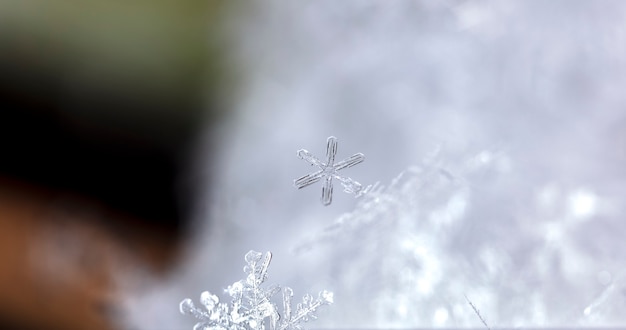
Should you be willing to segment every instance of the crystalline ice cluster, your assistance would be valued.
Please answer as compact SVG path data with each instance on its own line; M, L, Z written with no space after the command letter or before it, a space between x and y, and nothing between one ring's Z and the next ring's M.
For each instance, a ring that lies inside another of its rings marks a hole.
M327 159L326 163L322 162L308 151L304 149L300 149L297 153L298 157L319 168L318 171L311 173L294 180L294 186L300 189L310 185L324 178L324 185L322 189L322 195L321 200L324 205L329 205L332 201L332 196L333 188L332 179L334 178L340 181L343 187L345 192L354 194L358 197L362 191L362 186L359 182L355 181L348 177L341 176L338 171L358 164L364 161L365 157L362 153L357 153L346 159L335 163L335 158L337 151L337 138L331 135L327 140Z
M445 327L460 328L544 327L567 328L582 326L622 327L626 305L626 274L621 257L606 254L610 251L620 251L617 245L623 243L623 217L598 208L601 199L610 204L610 199L588 190L549 182L541 185L543 178L530 178L517 172L519 164L507 152L494 150L457 154L441 147L419 165L410 167L387 186L377 185L358 202L354 210L339 217L331 224L299 241L293 250L297 255L334 256L315 269L318 276L335 276L336 293L344 298L333 309L350 328L429 328ZM603 240L594 239L600 234Z
M200 321L194 326L193 330L202 330L233 329L237 330L252 329L264 329L268 328L272 330L303 329L301 323L316 319L316 312L319 307L331 304L333 300L333 293L325 290L320 292L317 299L307 293L293 310L292 305L293 290L288 287L282 287L283 303L283 311L281 315L278 311L278 307L271 300L282 288L276 285L266 287L261 287L267 278L267 270L272 257L270 251L264 254L254 251L249 251L245 256L246 265L243 271L248 275L245 279L235 282L225 290L232 299L230 304L220 302L217 296L207 291L201 293L200 300L201 306L195 306L192 300L188 298L183 300L180 304L181 313L194 316Z

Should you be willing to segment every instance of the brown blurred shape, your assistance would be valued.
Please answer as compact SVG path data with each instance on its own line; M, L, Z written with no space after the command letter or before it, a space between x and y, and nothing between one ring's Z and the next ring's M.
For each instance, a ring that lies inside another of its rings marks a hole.
M38 0L10 1L0 2L0 328L67 329L116 329L124 315L119 303L125 292L141 285L136 275L146 272L153 276L166 273L174 263L183 240L196 178L191 175L189 160L201 128L216 116L216 95L224 75L220 45L215 33L224 9L220 1L174 0L107 1L67 0L54 1Z
M0 259L2 263L0 270L0 320L2 328L62 329L112 329L118 326L124 316L120 306L126 290L138 289L139 283L130 282L137 274L144 273L154 276L167 269L176 253L176 243L167 232L160 232L142 220L128 218L101 205L69 196L59 197L58 193L18 185L0 180Z

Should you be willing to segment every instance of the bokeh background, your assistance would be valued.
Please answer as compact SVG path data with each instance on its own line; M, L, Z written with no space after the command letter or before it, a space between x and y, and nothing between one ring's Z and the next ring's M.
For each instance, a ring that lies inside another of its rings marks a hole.
M616 1L437 1L269 1L231 4L207 30L206 40L226 40L220 44L224 59L219 66L225 73L208 73L214 84L202 85L210 94L219 115L205 116L181 175L193 178L194 187L186 196L185 228L170 248L179 252L161 273L134 265L126 272L115 273L115 283L125 283L116 307L116 325L128 329L191 329L195 320L178 313L178 303L186 296L196 300L205 289L221 296L223 289L243 277L244 254L251 249L273 253L268 282L292 286L296 297L326 289L334 292L335 304L320 312L320 318L308 328L377 328L484 327L468 301L472 301L490 327L622 327L626 325L625 218L626 172L626 5ZM336 186L332 205L325 207L320 203L321 185L296 190L292 180L314 170L295 155L301 147L323 158L328 135L339 139L339 160L361 151L367 160L343 173L371 188L369 193L356 199Z
M312 327L349 328L483 327L467 300L471 300L491 327L568 327L623 326L626 303L624 268L624 213L626 149L626 47L625 6L617 2L561 1L548 2L418 1L311 1L301 2L267 1L246 7L235 22L236 58L246 71L233 104L234 115L221 128L219 144L209 159L216 164L214 183L206 187L208 209L197 217L213 219L201 233L187 263L167 288L146 299L165 315L167 308L159 302L197 296L203 290L217 291L242 277L243 255L250 249L274 251L270 282L292 285L297 295L326 288L335 292L335 302ZM339 138L339 160L361 151L367 160L344 173L366 185L379 183L380 187L359 200L336 189L331 207L320 205L320 184L297 191L291 181L313 169L294 155L302 147L323 158L329 135Z

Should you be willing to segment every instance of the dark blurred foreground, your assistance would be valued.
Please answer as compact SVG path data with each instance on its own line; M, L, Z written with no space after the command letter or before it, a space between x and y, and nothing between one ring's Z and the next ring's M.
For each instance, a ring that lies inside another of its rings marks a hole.
M188 161L202 121L211 119L215 111L207 111L214 96L206 92L216 88L207 77L215 78L219 69L216 49L211 48L211 28L218 16L218 3L190 0L121 2L72 0L68 1L4 1L0 6L0 328L91 329L113 329L123 316L118 303L124 290L132 289L125 279L139 272L163 273L172 265L184 231L193 188Z

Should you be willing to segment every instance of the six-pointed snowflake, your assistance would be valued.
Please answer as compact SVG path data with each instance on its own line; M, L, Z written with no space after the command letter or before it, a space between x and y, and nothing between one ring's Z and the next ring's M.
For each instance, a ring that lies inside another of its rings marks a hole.
M303 329L300 323L316 319L315 313L319 307L333 303L333 293L325 290L320 292L316 300L309 294L304 296L302 302L296 305L296 309L292 311L292 302L293 292L291 288L287 287L282 288L283 296L283 313L279 315L277 306L271 301L272 297L282 289L276 285L266 288L261 287L267 277L267 271L271 258L271 253L267 252L264 256L261 252L251 251L244 256L247 263L243 270L248 274L246 278L236 282L228 287L226 291L232 299L230 304L220 303L219 298L207 291L203 292L200 297L201 307L196 307L190 298L184 299L180 304L181 313L195 316L200 321L194 326L193 330L247 330L251 329L264 330L268 325L271 330Z
M232 299L230 304L220 302L217 296L207 291L201 293L200 298L201 307L195 306L192 300L188 298L181 301L180 306L181 313L195 316L200 321L194 326L193 330L245 330L252 329L265 330L266 326L273 330L303 329L300 323L316 318L315 313L319 307L333 303L333 293L325 290L321 291L316 299L308 294L304 296L302 302L297 304L294 312L292 308L293 289L287 287L282 288L283 297L283 314L279 314L277 306L272 302L272 298L282 289L276 285L267 288L261 287L267 277L267 271L271 258L271 252L264 254L254 251L250 251L244 256L247 263L243 271L248 274L246 278L232 284L226 291ZM333 135L327 139L327 160L325 164L306 150L302 149L297 152L297 156L320 169L295 180L293 185L299 189L312 184L324 178L321 201L324 205L328 205L332 202L333 178L339 180L347 193L352 193L358 196L362 193L362 185L348 177L340 176L337 171L356 165L364 161L364 155L360 153L355 154L348 158L335 163L335 158L337 151L337 139Z
M318 171L311 173L294 180L294 186L300 189L316 182L324 178L324 185L322 189L322 195L321 200L324 205L329 205L332 201L332 194L333 188L332 179L335 178L340 181L344 188L345 192L354 194L358 196L362 189L362 185L348 177L341 176L338 171L358 164L364 161L365 156L361 153L357 153L348 158L336 163L335 162L335 156L337 152L337 138L331 135L327 140L327 160L325 164L306 150L302 149L297 151L298 157L305 160L311 164L318 167Z

